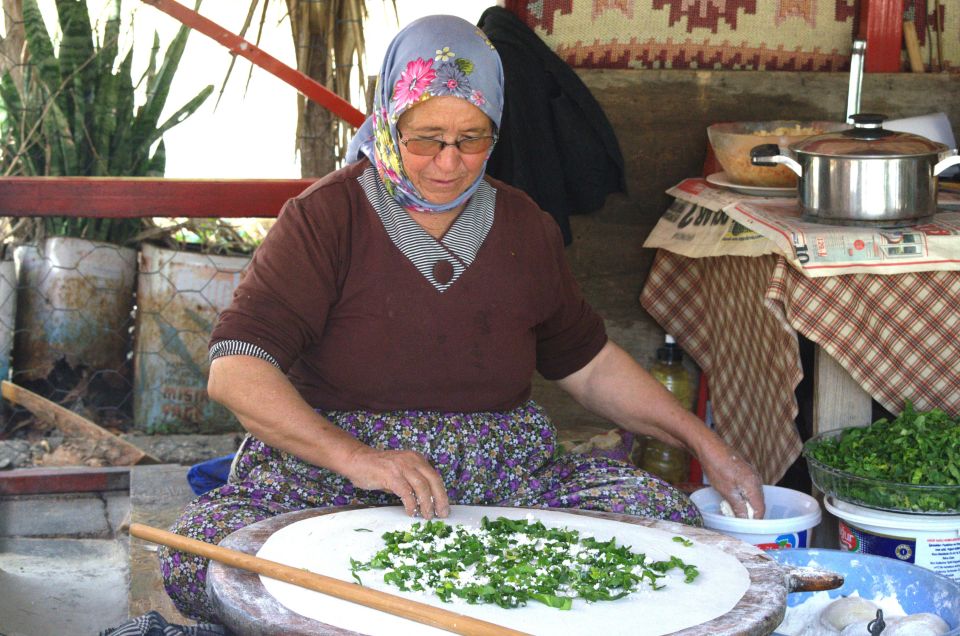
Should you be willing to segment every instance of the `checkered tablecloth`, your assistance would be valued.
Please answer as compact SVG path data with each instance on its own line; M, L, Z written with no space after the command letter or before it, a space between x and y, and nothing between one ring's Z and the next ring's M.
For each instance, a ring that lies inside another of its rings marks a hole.
M696 362L708 376L715 428L718 434L734 447L742 451L758 470L764 483L776 483L800 453L801 441L794 422L798 410L793 390L802 378L796 331L764 305L771 270L776 267L777 256L690 258L659 250L641 296L641 304Z
M940 408L954 415L960 414L960 271L935 271L888 275L855 274L817 279L807 278L780 258L771 275L766 295L771 306L793 327L836 359L873 398L889 411L899 412L908 398L918 410Z
M953 414L960 413L960 272L929 272L889 275L849 275L811 279L791 267L781 256L690 258L659 250L641 297L642 305L708 374L716 431L727 441L744 452L759 470L765 483L776 483L799 454L802 445L793 420L798 412L794 389L802 377L796 336L797 330L836 359L869 394L887 409L898 413L907 398L919 409L939 407Z

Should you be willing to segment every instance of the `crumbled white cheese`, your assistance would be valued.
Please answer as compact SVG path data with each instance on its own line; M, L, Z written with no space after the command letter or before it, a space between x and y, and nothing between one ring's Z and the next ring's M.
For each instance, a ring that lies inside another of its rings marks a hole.
M730 503L726 499L722 499L720 505L720 511L723 516L731 517L735 517L736 515ZM749 501L746 502L747 512L747 519L755 519L755 511Z

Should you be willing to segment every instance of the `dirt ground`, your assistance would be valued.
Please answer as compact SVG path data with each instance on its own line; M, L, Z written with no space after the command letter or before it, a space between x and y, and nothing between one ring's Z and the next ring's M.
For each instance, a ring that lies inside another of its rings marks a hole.
M67 437L53 426L31 417L8 428L6 434L0 436L0 471L18 468L75 466L100 467L116 465L116 451L114 447L85 438ZM187 466L235 452L243 436L241 432L214 434L182 434L150 435L142 433L128 433L112 430L122 439L165 463ZM623 449L615 449L621 440L609 431L604 434L571 435L569 431L560 430L560 440L564 447L582 452L598 452L623 459Z
M85 438L66 437L57 429L34 418L29 418L19 422L0 439L0 470L19 468L76 466L99 467L114 465L114 451L111 446ZM113 431L121 438L165 463L189 465L232 453L236 450L242 437L240 432L209 435L151 435Z

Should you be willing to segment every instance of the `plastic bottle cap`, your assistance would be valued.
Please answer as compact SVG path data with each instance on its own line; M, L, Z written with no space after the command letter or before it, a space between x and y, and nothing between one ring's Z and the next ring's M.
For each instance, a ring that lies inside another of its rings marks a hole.
M666 345L657 349L657 361L670 364L682 362L683 357L683 351L674 343L667 343Z
M669 334L666 334L664 340L667 345L676 344L676 342L673 336Z

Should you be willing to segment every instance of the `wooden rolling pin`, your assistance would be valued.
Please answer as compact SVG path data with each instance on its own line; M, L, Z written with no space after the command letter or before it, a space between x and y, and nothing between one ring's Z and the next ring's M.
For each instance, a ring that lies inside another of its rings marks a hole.
M131 535L148 541L217 561L233 567L256 573L280 581L285 582L451 632L471 636L530 636L525 633L443 609L355 584L261 558L238 551L199 541L139 523L132 523L128 529Z

